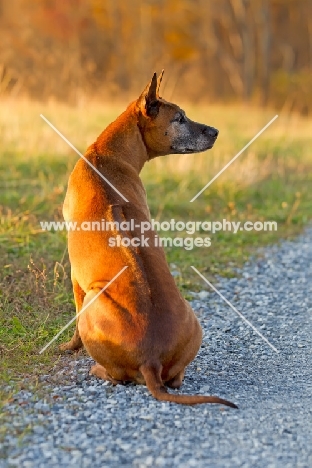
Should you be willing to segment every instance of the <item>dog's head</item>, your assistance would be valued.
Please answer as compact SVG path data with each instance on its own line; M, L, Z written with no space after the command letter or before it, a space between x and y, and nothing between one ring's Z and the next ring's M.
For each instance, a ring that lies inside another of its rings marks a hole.
M152 80L146 87L136 102L136 107L138 115L138 124L150 159L157 156L181 153L195 153L205 151L212 148L219 133L217 129L200 123L195 122L189 119L181 108L175 104L167 102L159 96L159 90L163 74L163 70L159 77L154 73Z

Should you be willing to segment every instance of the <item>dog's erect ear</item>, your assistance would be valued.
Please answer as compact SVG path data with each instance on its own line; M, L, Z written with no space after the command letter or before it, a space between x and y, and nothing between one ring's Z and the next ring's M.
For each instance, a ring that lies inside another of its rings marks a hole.
M158 100L157 92L158 84L156 72L155 72L150 83L146 87L138 99L137 104L143 114L152 117L156 117L158 113L160 104ZM162 75L159 76L162 77ZM161 77L160 80L161 82Z
M161 74L158 76L157 81L157 85L156 94L158 98L159 96L159 91L163 76L164 72L164 69L162 69Z

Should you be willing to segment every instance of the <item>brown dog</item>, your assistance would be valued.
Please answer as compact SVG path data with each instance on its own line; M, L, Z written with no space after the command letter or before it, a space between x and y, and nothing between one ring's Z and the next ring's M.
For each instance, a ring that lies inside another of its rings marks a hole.
M68 235L68 246L72 272L72 280L77 312L93 300L77 320L76 330L70 342L63 345L62 349L78 349L83 344L97 364L90 369L92 374L115 383L131 381L146 385L154 397L160 400L192 405L199 403L220 403L233 407L237 407L232 403L214 396L193 396L168 393L164 384L172 388L180 388L183 379L185 368L196 356L202 340L201 327L191 307L182 297L169 270L163 249L154 245L156 233L151 230L145 233L145 238L149 237L149 246L132 247L116 246L111 247L109 239L113 237L130 241L135 237L141 237L140 223L150 221L150 213L147 205L146 196L139 174L145 162L158 156L176 153L195 153L212 148L219 132L215 129L189 120L177 105L167 102L158 96L162 74L157 78L155 73L151 81L139 98L128 107L99 137L87 150L85 157L128 201L128 203L82 159L78 161L70 177L64 205L64 219L79 223L108 221L117 222L135 220L135 227L131 231L70 231ZM127 270L94 300L96 296L125 265Z

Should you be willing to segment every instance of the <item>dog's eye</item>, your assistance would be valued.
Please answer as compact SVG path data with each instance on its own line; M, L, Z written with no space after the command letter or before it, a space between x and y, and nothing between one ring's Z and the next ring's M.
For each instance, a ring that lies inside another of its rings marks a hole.
M181 124L186 122L186 120L185 116L181 114L177 119L177 121Z

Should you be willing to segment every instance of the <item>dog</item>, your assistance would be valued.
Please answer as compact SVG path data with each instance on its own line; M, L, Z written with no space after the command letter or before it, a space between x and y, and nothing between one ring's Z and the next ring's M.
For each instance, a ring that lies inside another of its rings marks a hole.
M62 349L77 350L83 345L96 363L89 373L116 384L130 381L146 385L153 396L159 400L191 405L201 403L217 403L236 408L235 404L215 396L185 395L168 393L166 386L175 389L181 386L186 366L195 358L202 342L202 330L193 310L180 294L168 267L163 249L155 244L156 233L151 229L145 233L150 245L133 247L130 242L134 237L140 237L140 223L150 221L150 214L143 185L139 174L145 163L156 157L173 154L202 152L212 148L218 135L218 129L189 120L182 109L175 104L166 101L158 95L163 72L157 77L156 72L141 95L112 123L101 134L87 150L85 156L89 163L82 159L78 161L69 179L63 210L65 220L79 223L104 221L114 223L135 220L134 230L94 231L68 231L68 247L74 296L77 314L84 308L84 312L77 318L76 329L72 338L68 343L62 345ZM112 235L128 241L118 246L109 246ZM101 290L126 266L125 271L100 294ZM109 185L100 175L105 177Z

